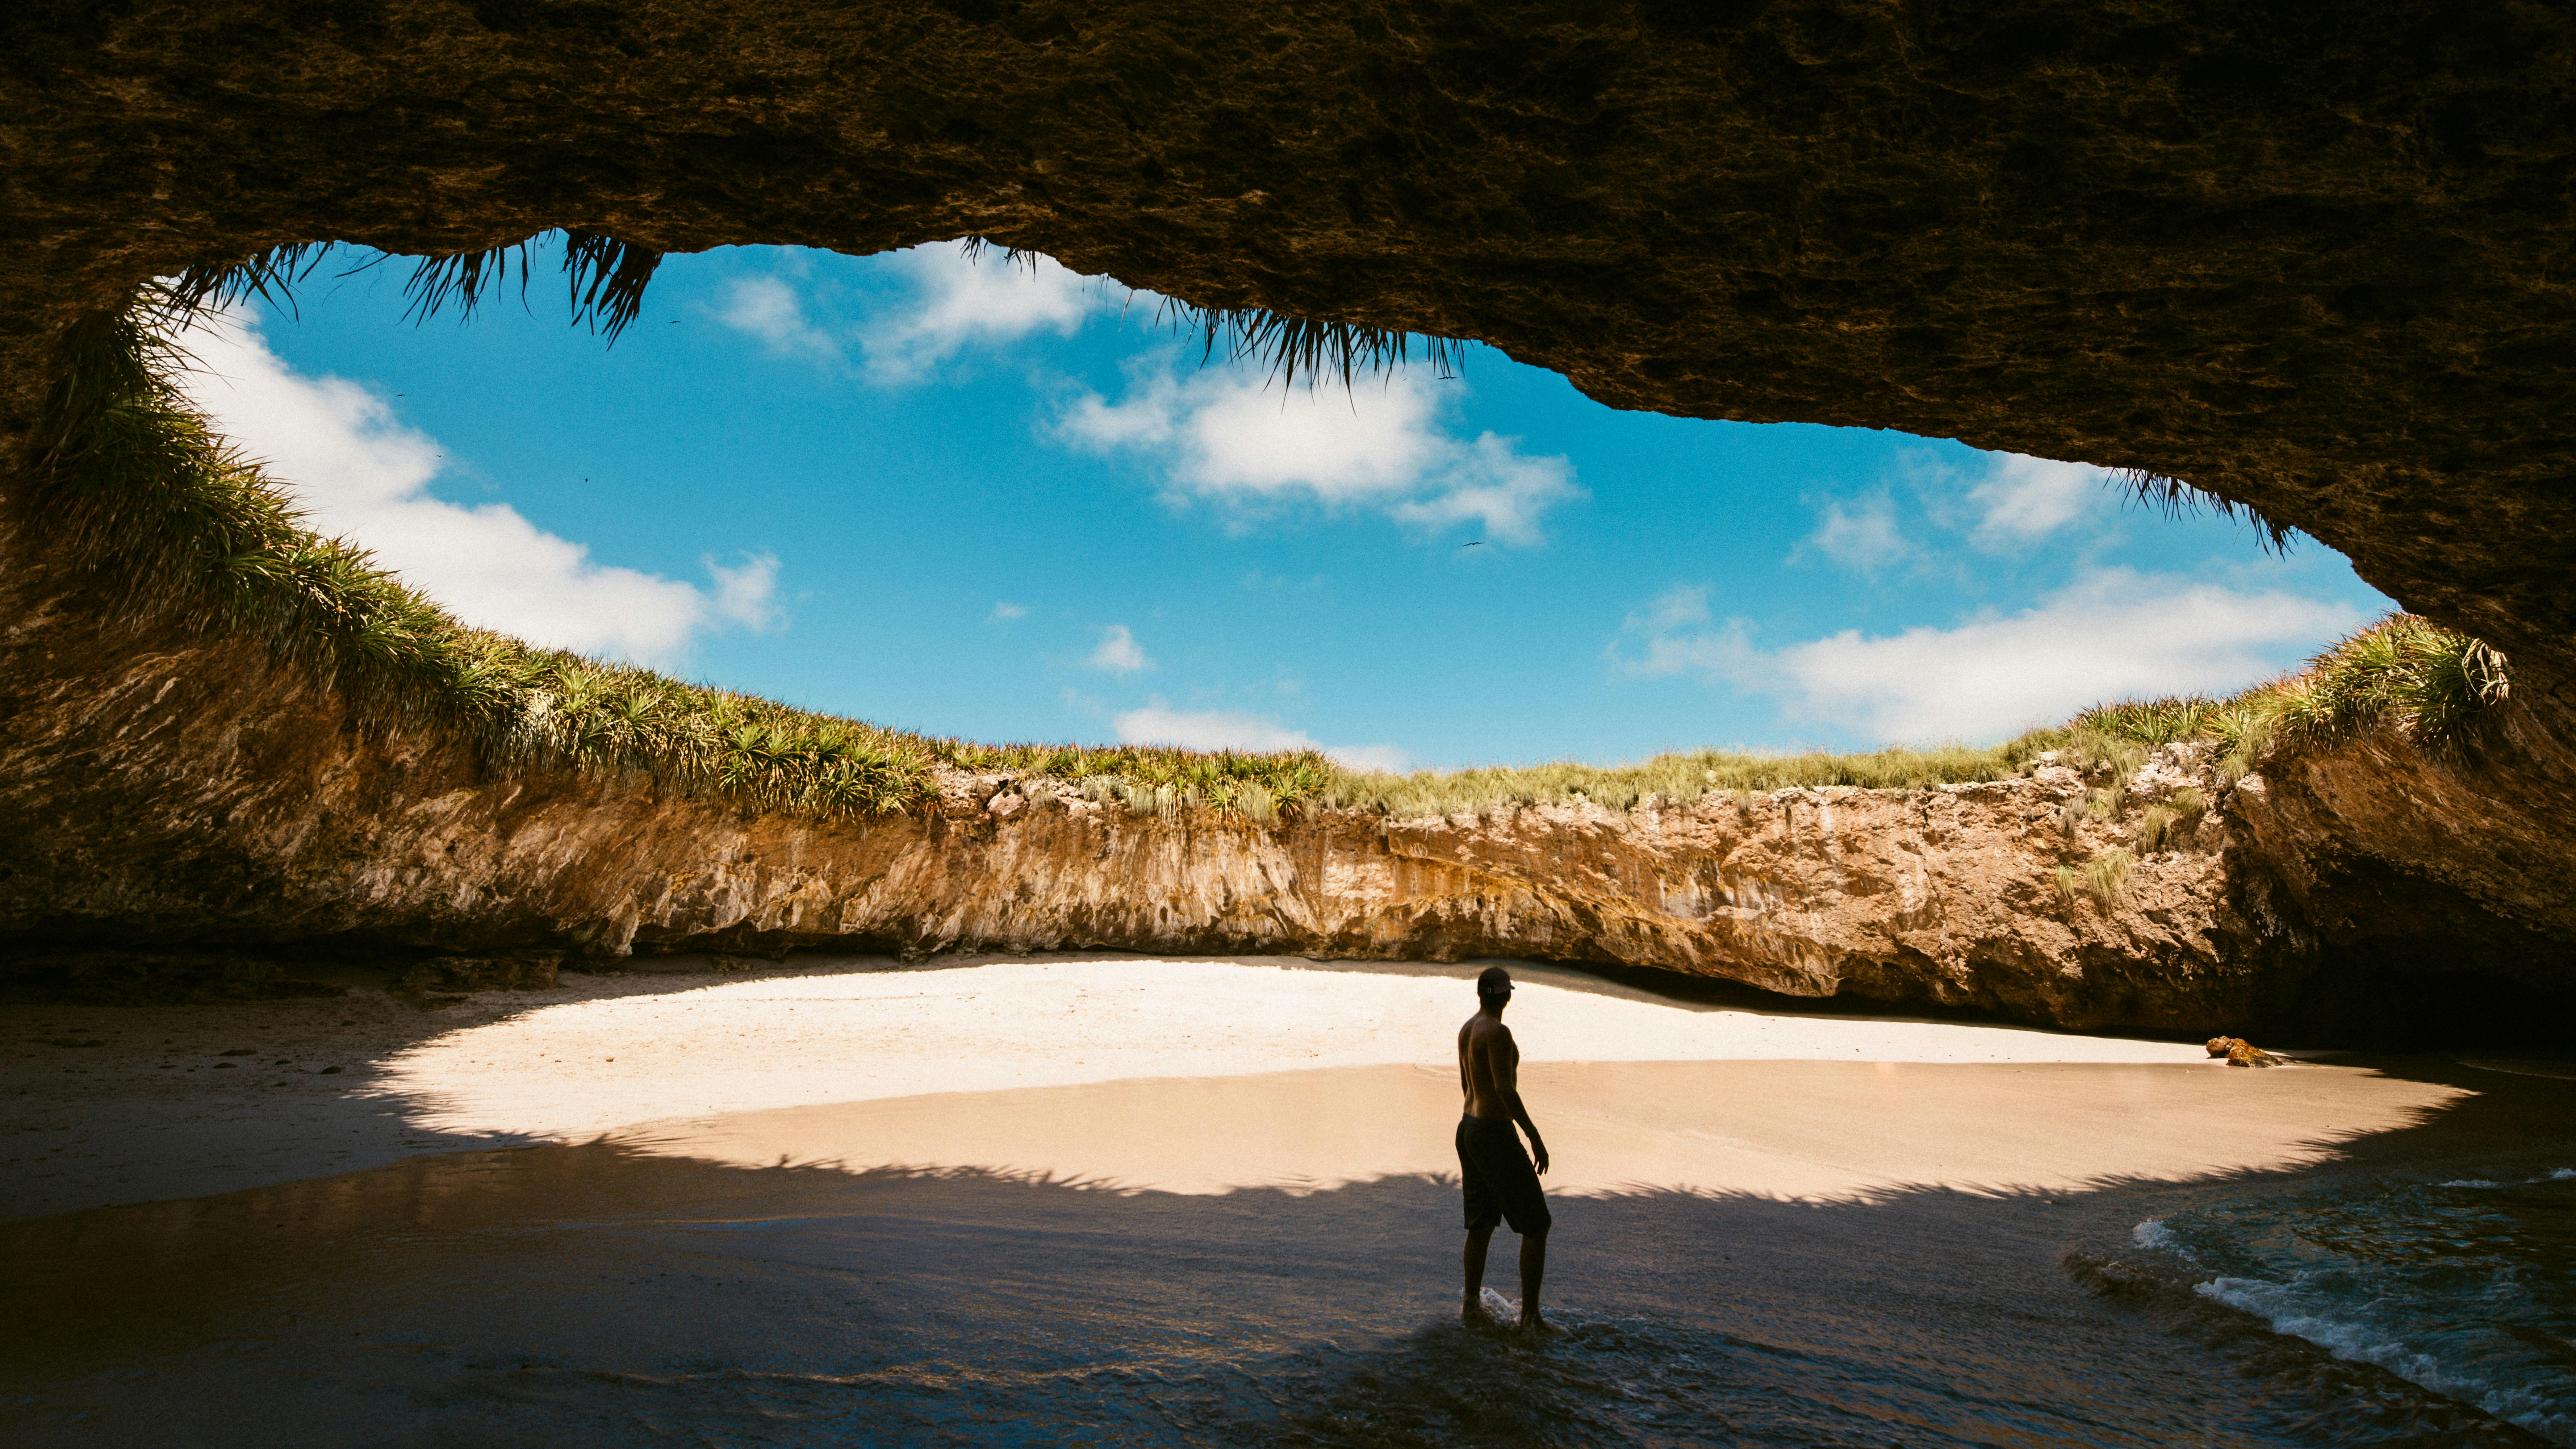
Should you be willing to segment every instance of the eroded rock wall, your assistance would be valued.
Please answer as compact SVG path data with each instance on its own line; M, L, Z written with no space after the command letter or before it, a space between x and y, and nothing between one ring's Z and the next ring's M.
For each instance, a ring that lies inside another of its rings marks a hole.
M868 824L821 825L656 793L649 782L540 774L494 779L461 744L348 714L343 698L248 642L107 621L96 580L51 573L39 559L0 574L0 933L18 945L376 943L475 952L550 945L602 956L634 951L1107 947L1423 958L1522 955L1667 968L1787 993L1976 1006L2053 1024L2209 1028L2256 1015L2278 963L2229 901L2229 826L2215 814L2138 864L2112 905L2060 888L2058 869L2120 847L2127 826L2084 812L2088 782L2059 767L2023 779L1904 792L1792 790L1613 811L1585 803L1500 809L1477 817L1396 821L1357 811L1315 811L1271 827L1200 814L1137 817L1048 781L949 773L934 809ZM2131 811L2199 779L2188 751L2169 751L2131 783Z

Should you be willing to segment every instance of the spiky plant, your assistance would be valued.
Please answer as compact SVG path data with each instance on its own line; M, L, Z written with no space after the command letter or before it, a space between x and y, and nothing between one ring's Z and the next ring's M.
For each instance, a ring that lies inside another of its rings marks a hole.
M611 343L639 316L643 293L664 255L657 250L584 228L561 228L483 249L418 257L404 287L407 319L421 322L450 307L467 319L482 302L505 286L515 269L523 297L533 275L528 253L529 244L559 236L561 263L575 326L586 322ZM336 244L323 241L281 244L237 262L192 267L183 272L171 292L171 301L183 311L230 305L254 297L292 309L294 288L313 272ZM341 274L350 275L389 260L381 253Z
M2296 538L2296 530L2272 519L2250 504L2243 503L2174 476L2151 469L2125 468L2112 471L2113 484L2133 501L2175 520L2206 512L2232 520L2241 520L2255 529L2264 551L2286 555Z
M2095 705L2079 713L2070 724L2077 730L2146 746L2166 744L2193 739L2206 732L2211 714L2221 707L2217 700L2195 695L2139 701L2118 701Z
M2273 733L2292 741L2327 742L2382 727L2394 730L2431 756L2462 759L2511 689L2506 659L2489 645L2413 616L2398 613L2339 642L2301 671L2257 693L2253 701Z

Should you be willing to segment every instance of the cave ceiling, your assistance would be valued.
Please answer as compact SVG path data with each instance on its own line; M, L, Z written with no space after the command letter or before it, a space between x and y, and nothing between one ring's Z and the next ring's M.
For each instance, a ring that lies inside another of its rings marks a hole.
M339 239L420 255L474 249L569 225L668 252L767 242L861 253L973 234L1204 306L1239 306L1487 342L1615 406L1699 417L1880 427L2180 478L2322 539L2403 604L2497 642L2544 679L2576 678L2576 449L2568 438L2576 12L2558 3L1900 3L1305 0L1301 3L818 3L814 0L226 0L16 4L0 17L0 429L22 438L61 326L145 278L290 242Z

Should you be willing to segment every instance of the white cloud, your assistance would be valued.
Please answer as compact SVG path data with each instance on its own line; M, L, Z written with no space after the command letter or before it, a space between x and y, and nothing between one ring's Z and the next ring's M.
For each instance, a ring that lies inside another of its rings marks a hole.
M1623 622L1621 638L1642 641L1644 654L1633 658L1622 654L1619 641L1613 641L1609 655L1621 673L1639 677L1662 677L1690 673L1713 677L1738 677L1751 670L1757 657L1743 620L1731 618L1723 627L1712 627L1707 604L1707 585L1676 585L1656 597L1645 610L1630 613Z
M1385 744L1349 747L1326 747L1309 735L1261 716L1235 711L1179 711L1158 702L1117 715L1114 722L1120 743L1165 745L1204 751L1231 750L1258 752L1318 750L1347 768L1402 773L1411 767L1411 757L1401 749Z
M267 347L252 312L232 313L186 340L203 367L182 379L190 399L248 454L261 459L307 513L307 526L372 550L377 560L467 622L547 645L659 664L678 660L706 632L725 627L764 629L780 622L775 601L777 559L757 554L730 568L709 559L710 588L590 560L586 546L536 528L507 504L459 505L437 499L427 489L441 468L437 441L396 421L387 401L355 381L300 376Z
M1348 769L1393 774L1407 774L1418 766L1411 753L1392 745L1379 745L1329 747L1324 751L1328 757Z
M1898 527L1892 500L1883 494L1862 500L1848 509L1840 500L1828 502L1815 532L1801 546L1801 550L1811 547L1842 567L1869 574L1905 559L1914 549Z
M2080 520L2105 498L2106 471L2086 464L2054 461L2010 453L1989 454L1985 478L1970 490L1969 497L1983 511L1971 537L1978 547L1990 551L2003 551L2027 546Z
M1429 531L1474 521L1495 541L1526 544L1540 540L1539 517L1552 504L1582 495L1566 457L1530 457L1490 431L1469 442L1448 434L1441 417L1457 393L1403 372L1350 389L1274 387L1247 369L1208 369L1183 377L1166 354L1131 370L1128 392L1115 404L1087 391L1076 397L1058 421L1059 437L1094 451L1133 450L1160 459L1173 493L1208 499L1246 515L1301 502L1333 509L1369 507Z
M1132 674L1151 668L1153 663L1134 638L1128 626L1120 624L1104 628L1098 645L1086 660L1092 667L1116 674Z
M992 607L988 620L994 622L1007 622L1025 617L1029 611L1025 606L1005 601L997 601Z
M861 336L872 379L888 385L917 381L969 343L1007 342L1043 328L1068 337L1106 300L1098 284L1041 255L1010 263L994 252L972 260L959 243L931 243L893 254L892 265L911 285L914 295L910 306L869 326Z
M1613 653L1620 671L1640 677L1695 673L1782 696L1794 715L1829 720L1869 739L1910 742L1999 738L2033 725L2059 722L2081 708L2109 699L2234 691L2268 676L2363 622L2351 606L2277 591L2245 591L2175 576L2112 568L2092 572L2017 614L1983 616L1947 630L1921 626L1874 639L1852 630L1769 653L1753 648L1742 620L1711 623L1704 588L1672 589L1627 622L1622 634L1643 642L1643 653Z
M774 354L804 355L835 362L843 356L840 344L830 333L807 319L801 296L787 280L773 275L732 278L725 287L725 304L715 314L723 324L761 339Z

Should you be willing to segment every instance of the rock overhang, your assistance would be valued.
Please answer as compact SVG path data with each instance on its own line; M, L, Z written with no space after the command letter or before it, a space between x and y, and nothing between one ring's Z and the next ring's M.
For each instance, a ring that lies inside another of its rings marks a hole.
M2565 197L2576 176L2576 16L2515 4L1866 4L1848 0L1616 5L1019 3L1009 0L809 8L729 0L397 2L295 10L223 0L178 11L22 6L0 25L0 148L14 244L0 263L0 432L23 435L62 324L146 277L290 242L345 239L416 254L467 250L570 224L664 251L763 241L861 251L981 235L1179 299L1487 341L1615 406L1694 416L1875 426L2177 477L2316 535L2407 607L2487 639L2544 675L2575 665L2576 447L2560 426L2576 375Z

